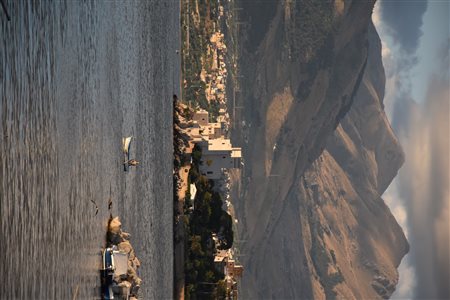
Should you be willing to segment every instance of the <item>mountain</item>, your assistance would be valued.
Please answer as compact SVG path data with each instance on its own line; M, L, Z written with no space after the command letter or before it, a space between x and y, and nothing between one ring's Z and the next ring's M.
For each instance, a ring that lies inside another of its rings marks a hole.
M247 59L241 63L242 78L239 83L243 92L236 102L244 108L241 114L237 115L232 137L243 145L245 164L240 180L236 180L233 190L236 197L234 204L239 223L239 246L245 268L241 291L245 298L326 298L342 297L352 299L389 297L398 281L397 267L409 248L404 234L381 197L403 163L403 153L383 110L383 97L385 80L381 57L381 42L370 20L374 2L365 1L282 1L278 2L242 1L243 17L248 23L243 39L241 56Z

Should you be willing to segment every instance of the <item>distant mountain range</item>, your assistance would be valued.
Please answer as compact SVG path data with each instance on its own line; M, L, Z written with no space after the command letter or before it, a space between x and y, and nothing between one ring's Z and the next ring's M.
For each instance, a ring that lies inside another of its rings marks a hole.
M240 252L246 255L241 259L245 267L241 292L244 298L341 298L350 299L387 298L392 294L398 281L397 267L409 248L405 235L381 197L404 161L403 151L392 131L383 109L385 77L381 57L381 42L371 22L371 17L374 1L253 1L242 1L242 17L247 25L242 37L241 66L242 95L236 102L245 107L232 133L234 140L243 146L245 166L241 180L236 183L242 197L234 203L239 221Z

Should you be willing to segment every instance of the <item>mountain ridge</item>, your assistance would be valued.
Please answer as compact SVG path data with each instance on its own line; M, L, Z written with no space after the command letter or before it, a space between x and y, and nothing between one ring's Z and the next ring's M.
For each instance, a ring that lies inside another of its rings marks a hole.
M370 19L374 2L336 1L331 11L332 21L330 30L321 48L314 53L308 52L298 59L291 57L296 50L292 44L286 43L287 28L291 28L299 9L292 6L313 3L308 1L293 2L279 2L258 48L251 44L244 49L251 58L243 67L244 77L242 84L248 88L243 97L244 112L232 134L243 146L245 165L241 182L236 182L236 190L240 190L239 200L234 204L240 222L239 234L246 242L240 246L246 268L242 282L244 298L317 298L341 296L347 298L388 297L393 291L398 280L396 268L409 248L404 234L380 196L391 182L404 160L403 153L391 129L383 110L384 74L381 59L381 44ZM382 219L387 229L373 228L376 218ZM348 223L340 221L336 214L346 215ZM348 279L352 278L358 284L349 284ZM360 216L364 216L369 223L365 225ZM332 49L322 49L332 44ZM380 145L370 139L378 140Z

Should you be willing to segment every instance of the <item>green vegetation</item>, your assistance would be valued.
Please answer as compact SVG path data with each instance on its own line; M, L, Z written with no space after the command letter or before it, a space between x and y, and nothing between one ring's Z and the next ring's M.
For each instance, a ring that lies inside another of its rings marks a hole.
M301 0L292 2L295 6L293 13L293 17L292 21L289 25L288 40L290 41L291 55L301 61L306 63L311 62L322 48L326 47L332 33L333 9L332 1L328 0L319 1L315 0Z
M182 39L182 61L183 91L184 99L200 107L209 111L211 107L206 98L205 90L206 88L205 83L201 81L200 74L203 68L208 72L212 65L212 56L208 52L208 46L209 40L218 24L217 22L219 12L218 1L207 0L203 1L199 0L182 0L181 5L183 11L181 15Z
M189 173L188 183L195 183L197 190L196 196L193 204L195 209L191 209L190 193L187 193L184 207L186 235L187 237L185 251L185 295L186 299L213 299L222 298L224 291L223 274L214 268L214 255L216 251L216 247L211 235L214 233L219 237L219 249L228 249L232 247L233 242L232 219L230 215L222 209L223 203L220 194L213 190L214 184L204 176L200 175L198 168L201 162L201 148L196 145L193 150L192 157L192 166Z
M293 1L292 16L290 23L288 25L288 29L286 37L290 54L293 60L298 61L304 65L306 77L299 85L296 92L296 99L304 102L310 93L313 82L317 75L319 70L326 69L332 65L334 57L333 52L334 47L333 10L333 6L332 1L328 0L321 1L313 0L301 0L297 1Z
M233 244L232 217L222 209L223 202L219 193L214 190L214 182L201 175L199 169L202 154L200 147L195 146L192 153L192 162L188 177L188 186L192 183L196 185L197 191L196 196L192 203L189 189L186 194L183 208L185 235L185 263L184 267L185 279L185 299L224 299L226 295L226 286L224 280L224 274L214 267L214 257L217 250L225 250L231 248ZM214 100L208 102L206 95L206 83L200 79L202 70L209 74L212 72L214 56L209 46L211 37L217 30L219 26L219 1L213 0L181 0L182 11L181 15L182 35L182 66L183 100L189 102L192 107L199 107L208 111L210 116L210 122L215 122L219 112L219 103ZM187 119L193 118L190 110L186 109L184 114ZM217 246L212 237L214 233L218 238Z

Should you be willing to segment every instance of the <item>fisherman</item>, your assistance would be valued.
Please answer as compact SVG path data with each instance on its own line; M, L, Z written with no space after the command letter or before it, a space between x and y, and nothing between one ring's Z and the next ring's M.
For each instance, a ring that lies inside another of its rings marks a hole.
M139 163L140 162L135 159L132 159L128 161L128 166L137 166Z

